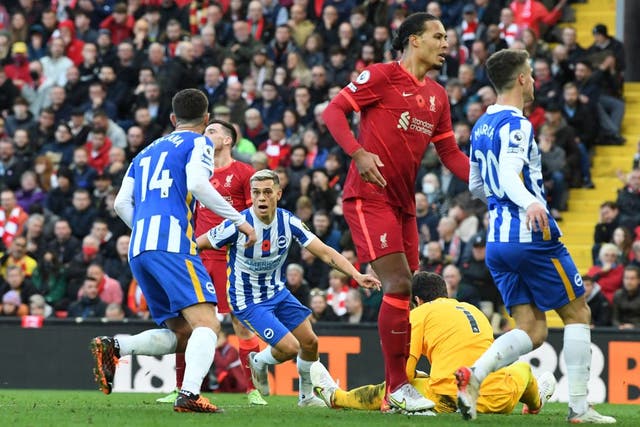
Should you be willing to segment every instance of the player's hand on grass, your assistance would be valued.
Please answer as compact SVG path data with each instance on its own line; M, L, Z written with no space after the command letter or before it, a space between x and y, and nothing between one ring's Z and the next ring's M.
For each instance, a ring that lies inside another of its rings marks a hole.
M549 225L548 221L547 212L544 206L538 202L530 204L526 211L526 224L528 230L537 231L542 231L546 229Z
M352 157L355 162L360 175L361 179L366 182L372 183L381 187L385 187L387 184L379 169L384 166L378 155L367 151L361 148L353 153Z
M354 276L354 278L359 285L364 288L370 289L381 290L381 283L378 279L373 276L369 274L359 274L358 276Z
M254 228L247 222L243 222L238 228L239 231L247 236L247 239L244 246L247 247L253 246L256 243L257 239L256 234Z

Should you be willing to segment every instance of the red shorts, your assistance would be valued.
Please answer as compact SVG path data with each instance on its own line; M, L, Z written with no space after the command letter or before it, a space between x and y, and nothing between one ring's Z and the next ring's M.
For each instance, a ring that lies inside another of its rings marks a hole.
M416 217L408 214L380 200L362 199L348 199L343 202L343 210L345 219L348 223L360 262L370 262L389 254L399 252L404 253L411 270L416 271L419 266L419 244Z
M214 255L210 254L205 258L201 257L205 268L212 279L218 300L217 307L218 313L223 314L231 313L227 294L227 270L226 251L222 251L220 255L216 254Z

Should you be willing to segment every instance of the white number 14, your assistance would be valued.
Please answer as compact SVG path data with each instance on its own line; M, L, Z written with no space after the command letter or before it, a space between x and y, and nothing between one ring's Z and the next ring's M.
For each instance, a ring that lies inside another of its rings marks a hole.
M140 160L140 165L142 169L142 180L144 184L142 185L141 202L146 199L147 188L149 191L159 189L161 198L167 198L169 195L169 190L174 180L171 178L169 169L163 169L164 163L168 153L166 151L161 153L150 180L149 179L149 174L151 157L145 157Z

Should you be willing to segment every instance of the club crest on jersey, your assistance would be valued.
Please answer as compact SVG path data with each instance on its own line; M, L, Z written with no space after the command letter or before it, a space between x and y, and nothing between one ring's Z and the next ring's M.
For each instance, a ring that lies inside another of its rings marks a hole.
M381 249L384 249L388 247L387 237L387 233L384 233L380 235L380 245Z
M269 339L273 338L274 334L274 333L273 329L269 328L266 328L263 332L263 337L267 339Z
M435 96L431 96L429 97L430 111L432 112L436 112L436 98Z
M286 248L288 245L288 238L287 240L286 236L280 236L277 241L277 247L281 249Z
M581 273L576 273L574 277L574 282L577 287L582 287L583 285L583 280L581 275L579 274Z
M231 182L234 176L235 175L231 174L226 177L226 181L224 185L224 187L231 187Z
M370 80L370 72L367 70L365 70L361 72L356 79L356 83L361 84L363 84Z
M510 132L509 137L509 141L507 151L509 153L520 154L524 154L525 152L526 138L524 133L521 129L517 129Z
M215 288L212 282L208 281L205 285L206 290L211 294L214 295L216 294L215 289Z

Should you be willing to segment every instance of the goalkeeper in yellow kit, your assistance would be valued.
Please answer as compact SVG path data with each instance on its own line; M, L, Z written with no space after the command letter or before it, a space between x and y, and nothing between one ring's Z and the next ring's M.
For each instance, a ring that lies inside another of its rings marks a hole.
M477 359L493 342L493 331L485 315L474 306L447 297L446 284L440 276L432 273L420 272L415 275L412 282L412 297L416 307L410 312L411 338L406 370L411 384L423 395L435 403L434 412L448 413L457 411L457 388L454 373L459 366L467 366ZM546 372L536 379L532 373L530 365L524 362L516 362L491 374L482 384L477 408L479 413L511 413L519 401L524 403L525 413L537 413L555 390L556 381L551 373ZM314 387L314 393L330 407L375 410L384 407L385 384L369 385L347 391L340 389L321 362L315 362L311 367L311 377ZM429 360L431 367L429 375L415 371L420 356L424 356Z

